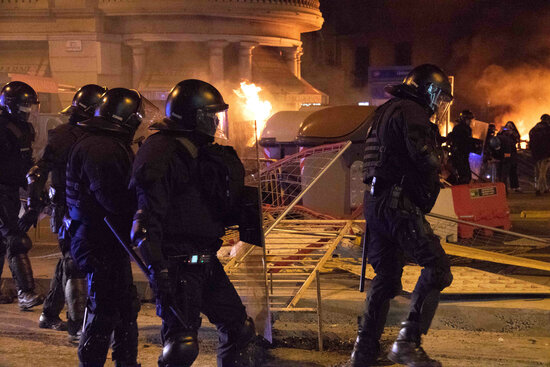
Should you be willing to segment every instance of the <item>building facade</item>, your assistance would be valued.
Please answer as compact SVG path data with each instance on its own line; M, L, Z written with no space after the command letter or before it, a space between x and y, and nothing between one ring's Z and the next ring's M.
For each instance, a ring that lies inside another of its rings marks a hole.
M0 80L19 79L27 80L41 92L50 92L43 98L45 110L56 111L71 100L73 88L89 83L95 83L109 87L119 86L136 88L154 102L163 101L171 87L181 80L189 78L204 79L224 91L235 87L242 80L260 83L282 103L290 106L303 102L320 102L326 97L301 78L302 33L320 29L323 23L318 0L0 0ZM54 93L56 86L62 93Z

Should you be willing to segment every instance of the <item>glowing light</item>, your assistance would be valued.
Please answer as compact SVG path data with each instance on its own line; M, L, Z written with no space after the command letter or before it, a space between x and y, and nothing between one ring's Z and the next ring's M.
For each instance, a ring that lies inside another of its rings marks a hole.
M257 136L259 137L264 129L267 121L272 114L272 105L269 101L260 99L259 93L262 89L261 87L257 86L253 83L241 82L239 89L234 90L234 93L241 99L242 110L245 120L250 121L254 129L254 121L256 122ZM253 146L255 142L255 137L253 136L246 145Z

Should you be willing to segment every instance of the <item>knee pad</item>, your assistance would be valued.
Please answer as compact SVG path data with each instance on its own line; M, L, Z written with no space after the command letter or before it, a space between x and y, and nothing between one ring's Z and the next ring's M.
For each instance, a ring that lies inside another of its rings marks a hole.
M398 295L399 295L402 290L402 286L401 277L391 276L381 274L377 274L372 283L370 288L368 292L368 299L379 299L382 301L388 299L392 299Z
M451 285L453 278L453 276L451 272L450 267L444 264L435 264L437 265L427 267L422 270L427 273L427 279L429 283L435 288L440 291L447 287Z
M32 242L27 234L21 232L11 235L7 236L7 246L8 256L10 257L21 254L26 254L32 247Z
M163 365L167 367L190 367L198 356L199 348L196 336L186 334L188 335L179 335L174 337L170 337L165 341L159 365Z
M86 275L79 269L76 263L70 254L66 253L63 259L64 273L67 279L85 279Z
M84 363L88 363L91 365L96 362L98 366L104 364L106 359L109 347L111 340L111 334L105 334L83 333L78 349L78 356L80 361Z

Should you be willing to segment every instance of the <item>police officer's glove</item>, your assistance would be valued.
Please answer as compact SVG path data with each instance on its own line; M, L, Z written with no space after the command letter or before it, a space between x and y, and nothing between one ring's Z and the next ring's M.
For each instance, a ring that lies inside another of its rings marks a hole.
M36 227L37 225L38 219L40 212L39 210L33 208L29 208L18 221L18 227L21 231L26 232L33 226Z
M130 236L132 245L135 247L140 247L141 242L145 240L147 236L147 232L145 224L145 215L142 210L138 210L134 216Z

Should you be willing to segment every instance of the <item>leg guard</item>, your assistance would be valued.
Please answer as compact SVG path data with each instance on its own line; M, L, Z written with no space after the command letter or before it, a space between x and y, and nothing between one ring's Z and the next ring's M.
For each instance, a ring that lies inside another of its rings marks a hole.
M51 281L49 290L44 301L43 312L46 318L58 318L58 317L64 306L65 302L65 298L63 286L63 259L60 259L57 264L55 270L54 275Z
M12 303L13 301L13 297L8 296L10 295L2 294L1 290L2 284L2 282L1 277L4 264L4 255L1 255L0 258L0 304L5 304ZM0 238L0 248L3 241L3 240L4 239Z
M191 366L197 357L199 352L199 348L197 340L197 333L193 331L188 333L168 337L164 342L163 350L158 362L159 367L187 367Z
M247 317L243 323L236 328L228 329L223 326L218 326L219 341L218 354L218 367L253 367L258 365L258 357L259 347L253 341L256 335L254 323L251 317Z
M115 320L109 315L103 315L93 314L88 307L85 323L78 347L78 356L82 367L92 367L99 366L103 367L105 363L107 354L111 340L111 336Z
M393 345L388 357L393 362L413 367L442 367L441 363L430 358L426 353L421 346L421 336L420 325L417 323L409 321L402 322L402 328L399 333L397 338Z
M81 330L86 307L87 295L87 284L86 279L80 278L75 279L68 279L66 284L65 291L67 306L67 320L68 333L75 338Z
M34 292L35 287L32 270L29 258L26 254L18 254L10 258L9 261L10 268L14 277L18 291L18 295L19 307L23 310L27 310L35 306L42 304L44 299L42 295L39 295Z
M369 312L367 311L358 326L358 335L354 345L351 357L351 367L362 367L375 364L378 359L380 352L380 343L379 341L384 329L388 311L389 311L390 299L387 299L378 306L377 317L373 318L368 316Z

